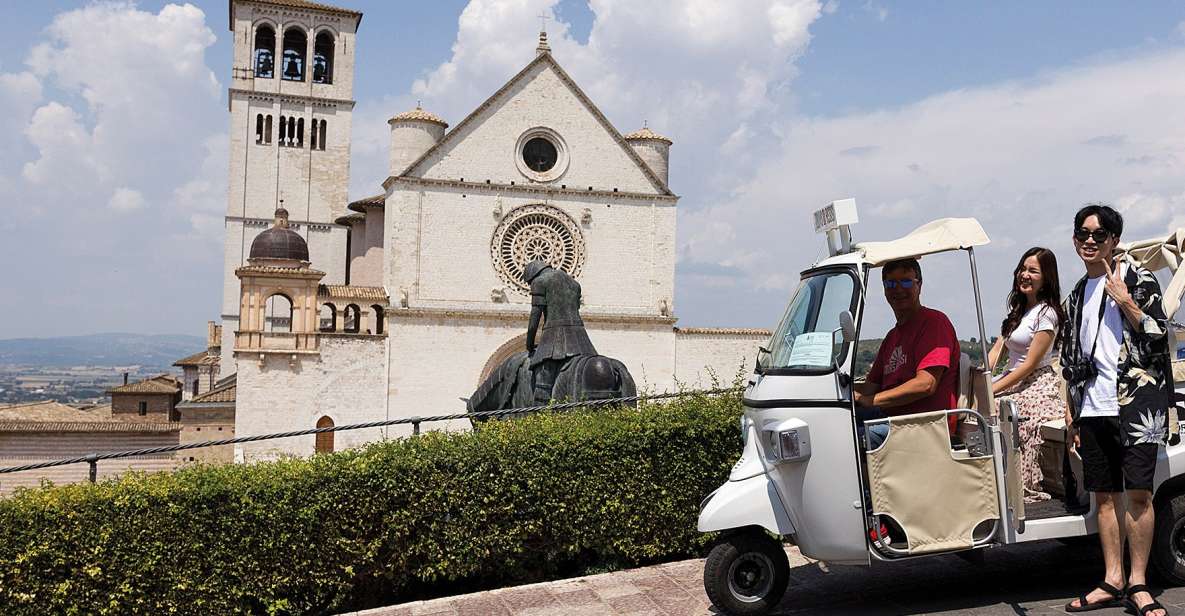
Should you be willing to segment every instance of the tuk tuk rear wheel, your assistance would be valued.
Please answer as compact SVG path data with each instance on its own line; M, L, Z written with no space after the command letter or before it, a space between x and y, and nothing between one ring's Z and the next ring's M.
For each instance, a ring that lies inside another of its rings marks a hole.
M710 552L705 562L704 583L706 593L710 601L718 608L729 614L741 616L754 616L766 614L776 607L785 593L789 578L789 562L781 543L760 529L751 529L725 537Z
M1155 530L1150 558L1156 572L1172 585L1185 585L1185 494L1179 494L1163 500L1156 505L1155 514Z

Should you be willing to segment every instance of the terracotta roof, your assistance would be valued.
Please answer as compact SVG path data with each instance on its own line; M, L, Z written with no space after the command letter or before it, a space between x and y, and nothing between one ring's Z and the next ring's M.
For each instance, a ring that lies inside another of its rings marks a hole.
M236 402L237 394L237 379L193 398L185 404L206 403L228 403L232 404Z
M255 3L269 5L300 9L315 10L353 17L356 19L355 24L356 29L362 17L361 12L307 0L249 0ZM234 6L237 0L229 0L229 27L232 32L234 29Z
M177 361L172 364L175 366L192 366L211 365L219 363L220 358L217 354L212 354L207 350L192 355Z
M111 415L110 406L101 406L86 410L82 410L54 401L41 401L37 402L0 406L0 422L102 422L111 421Z
M167 374L163 374L140 381L112 388L106 391L109 394L123 394L127 393L148 394L169 394L181 391L181 383L173 376Z
M389 297L384 287L375 287L348 285L327 285L321 284L318 289L318 296L322 297L352 299L359 299L385 302L389 301Z
M417 106L415 109L398 114L389 119L388 124L403 121L421 121L438 124L446 128L449 126L442 118L432 113L428 112Z
M467 116L441 139L407 167L400 175L389 177L383 184L387 187L394 177L407 176L418 171L421 164L463 133L462 128L468 124L476 121L482 113L509 92L513 86L533 70L538 64L546 63L553 68L560 79L586 107L594 117L607 131L650 181L661 195L675 196L666 183L661 180L639 156L593 102L562 68L549 52L542 52Z
M624 135L623 138L628 141L633 140L653 140L665 142L669 145L673 143L670 139L657 133L646 127L641 129Z
M345 216L338 217L334 222L339 225L350 225L359 222L365 221L365 215L361 213L353 213Z
M385 208L385 193L350 202L347 207L354 212L365 214L367 208Z
M19 422L0 420L0 432L178 432L182 429L180 423L148 422L122 422L112 421L98 422L76 421L56 421L52 422L30 421L19 421Z
M176 361L171 365L178 366L193 366L200 365L202 360L204 360L208 355L208 351L202 351Z

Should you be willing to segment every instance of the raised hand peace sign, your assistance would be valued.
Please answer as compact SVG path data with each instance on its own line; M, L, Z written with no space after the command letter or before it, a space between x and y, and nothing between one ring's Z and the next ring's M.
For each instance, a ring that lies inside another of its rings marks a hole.
M1107 272L1106 276L1105 289L1117 304L1123 304L1131 300L1128 289L1118 266L1113 268L1110 259L1105 259L1104 264Z

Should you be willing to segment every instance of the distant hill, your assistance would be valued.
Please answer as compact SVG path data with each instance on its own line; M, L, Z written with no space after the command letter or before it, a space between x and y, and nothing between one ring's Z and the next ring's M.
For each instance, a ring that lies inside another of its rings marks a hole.
M193 354L206 348L206 338L197 336L185 335L151 335L120 333L105 333L92 335L46 338L21 338L0 340L0 364L13 364L51 366L120 366L137 365L167 367L177 360Z

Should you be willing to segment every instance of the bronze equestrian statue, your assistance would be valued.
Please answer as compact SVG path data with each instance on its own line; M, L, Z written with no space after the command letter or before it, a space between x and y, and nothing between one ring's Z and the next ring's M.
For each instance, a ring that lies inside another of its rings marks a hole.
M579 283L566 273L536 259L524 268L524 279L530 286L532 305L525 350L513 355L497 367L466 402L469 413L544 405L552 401L580 401L636 396L636 386L626 367L618 360L598 355L585 329L579 313L581 290Z

